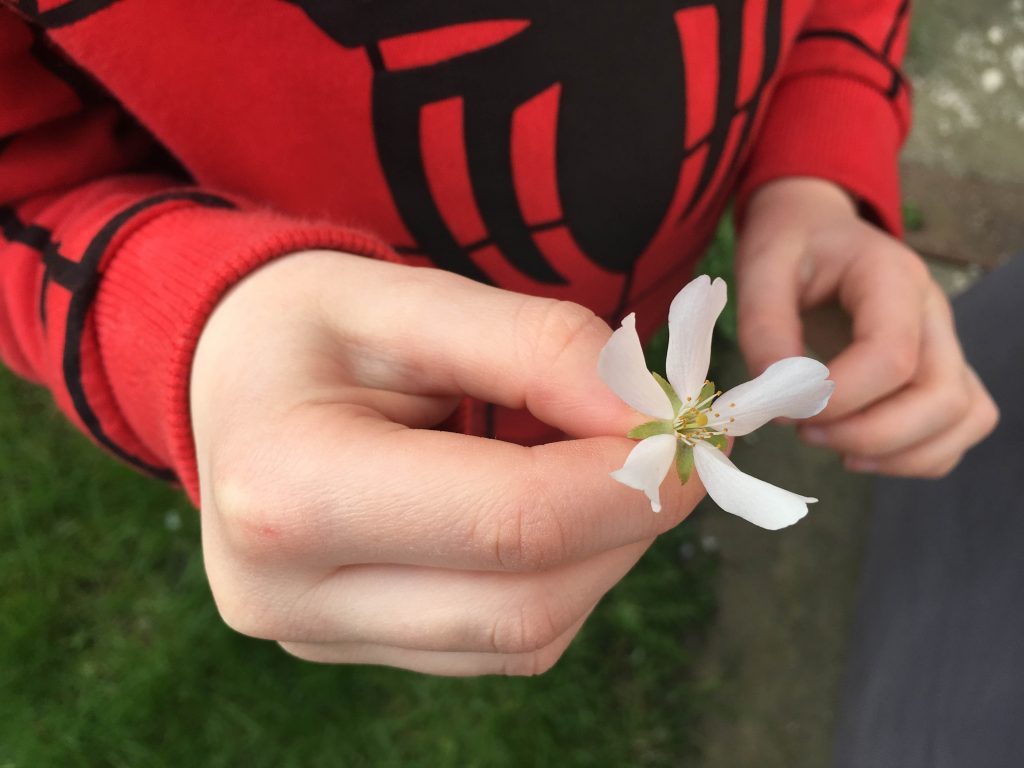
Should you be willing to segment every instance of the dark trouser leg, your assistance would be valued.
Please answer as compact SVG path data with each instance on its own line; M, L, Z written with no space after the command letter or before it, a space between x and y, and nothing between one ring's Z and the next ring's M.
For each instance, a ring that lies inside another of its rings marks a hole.
M1024 765L1024 256L991 274L955 303L958 326L967 356L999 404L1003 419L995 434L968 455L955 472L941 481L881 479L877 484L862 587L836 741L836 768L1011 768Z

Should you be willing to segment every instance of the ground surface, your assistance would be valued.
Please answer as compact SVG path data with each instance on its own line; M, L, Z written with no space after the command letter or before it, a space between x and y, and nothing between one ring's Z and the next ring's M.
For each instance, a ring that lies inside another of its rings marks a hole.
M914 3L914 23L907 68L915 91L915 124L913 136L905 151L906 160L940 167L958 176L983 176L1001 181L1024 182L1024 52L1024 0L919 0Z

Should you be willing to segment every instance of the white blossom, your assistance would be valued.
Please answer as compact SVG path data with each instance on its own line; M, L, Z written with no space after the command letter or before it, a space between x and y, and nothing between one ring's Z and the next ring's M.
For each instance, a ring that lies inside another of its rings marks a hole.
M726 302L726 282L701 275L685 286L673 300L669 314L669 343L666 363L667 381L647 370L633 314L626 317L600 353L598 368L601 379L629 406L654 420L632 429L629 436L639 440L621 469L612 473L613 479L647 494L654 512L661 511L660 486L674 463L681 481L685 483L694 468L709 495L720 507L759 526L773 530L792 525L807 514L807 504L818 500L789 492L741 472L723 452L728 437L748 434L776 417L807 418L820 412L827 404L834 387L823 364L807 357L790 357L774 363L758 377L722 393L707 378L714 325Z

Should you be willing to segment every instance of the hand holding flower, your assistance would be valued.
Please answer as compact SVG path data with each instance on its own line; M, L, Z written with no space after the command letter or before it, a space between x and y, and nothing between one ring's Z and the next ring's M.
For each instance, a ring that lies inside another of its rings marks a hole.
M665 490L663 514L651 515L645 497L606 480L631 448L624 435L636 415L600 383L595 363L612 330L584 307L495 289L442 271L399 266L321 250L288 255L251 274L225 297L203 331L192 374L192 416L201 486L204 557L212 591L225 622L244 634L271 639L301 658L323 662L384 664L436 674L535 674L555 663L601 597L625 575L657 535L685 518L704 494L698 482ZM433 429L467 396L528 411L576 439L531 448Z

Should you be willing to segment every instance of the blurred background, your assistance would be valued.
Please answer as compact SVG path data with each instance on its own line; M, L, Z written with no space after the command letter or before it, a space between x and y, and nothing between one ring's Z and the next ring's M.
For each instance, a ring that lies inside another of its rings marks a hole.
M786 428L768 427L736 445L736 462L757 477L823 499L808 518L782 535L768 533L710 507L658 542L633 573L607 597L557 668L536 680L441 680L384 669L320 667L293 661L273 645L233 635L216 615L202 572L197 516L182 496L128 471L94 449L55 414L46 394L0 373L0 768L51 766L669 766L787 768L828 765L870 504L871 480L844 473L834 456L800 445ZM917 0L907 68L916 92L915 129L904 154L905 213L911 244L926 256L940 283L954 296L1024 246L1024 0ZM734 318L727 313L720 324L714 374L726 387L746 377L734 345ZM725 224L705 263L706 271L729 277L732 239Z

